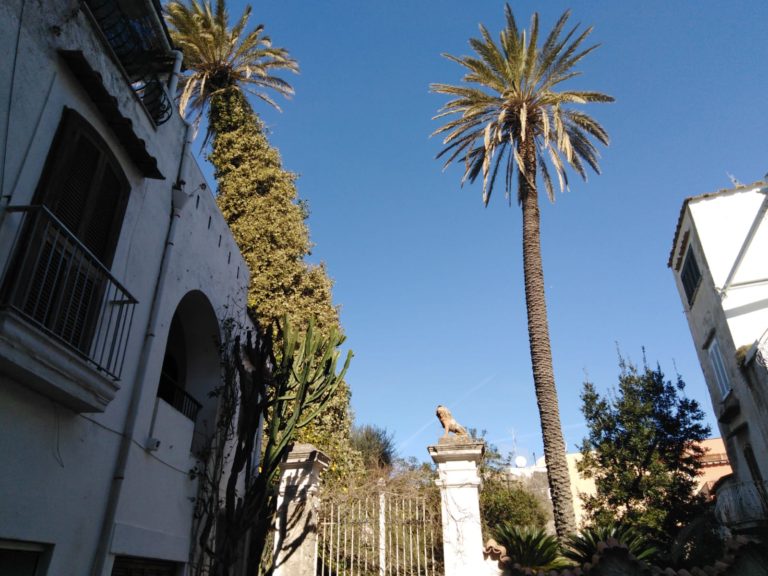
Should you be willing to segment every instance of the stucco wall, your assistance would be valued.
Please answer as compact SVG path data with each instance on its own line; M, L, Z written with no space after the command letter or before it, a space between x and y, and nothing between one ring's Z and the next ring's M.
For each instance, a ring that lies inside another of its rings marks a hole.
M765 197L763 193L754 190L720 195L691 202L689 206L692 218L695 222L701 249L706 255L707 264L715 287L722 288L725 283L758 211ZM768 282L744 287L731 286L722 300L722 305L735 346L750 345L768 329ZM758 228L751 245L733 279L734 283L764 279L768 281L768 225L764 223Z
M65 105L77 111L96 129L114 153L132 188L111 270L116 279L138 300L126 349L126 357L117 394L102 413L78 413L28 389L24 382L0 375L0 538L40 542L53 545L49 574L88 574L93 562L132 397L136 390L137 418L115 520L109 547L115 552L183 561L188 551L192 505L196 487L188 474L192 460L181 436L192 436L188 425L172 423L180 414L156 413L158 383L170 322L181 300L190 292L200 293L214 322L196 337L205 340L199 345L215 355L218 323L229 317L243 323L249 274L193 156L189 153L182 176L189 199L177 218L173 245L167 249L165 280L157 287L157 321L151 330L148 324L172 214L172 187L177 177L187 127L177 114L161 126L155 128L75 0L52 2L25 0L23 27L17 27L22 1L0 2L0 86L0 137L8 129L5 171L4 205L30 204ZM56 49L81 49L90 64L99 72L108 91L117 98L121 114L129 118L138 137L144 139L166 180L145 179L86 93L57 53ZM162 449L148 452L146 445L151 432L161 435ZM0 238L14 225L13 219L0 217ZM215 413L214 401L204 396L201 400L210 419ZM21 32L15 74L12 69L17 29ZM12 77L13 91L10 117L6 113ZM0 267L10 254L0 247ZM209 389L219 384L213 377Z

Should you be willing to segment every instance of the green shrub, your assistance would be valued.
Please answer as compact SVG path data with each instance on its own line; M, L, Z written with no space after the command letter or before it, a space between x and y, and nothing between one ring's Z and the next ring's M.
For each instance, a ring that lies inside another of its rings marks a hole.
M614 539L626 546L630 553L640 561L650 561L657 553L657 549L648 543L644 536L632 527L619 524L609 524L593 526L582 529L579 533L571 535L566 541L563 552L565 557L579 565L589 562L593 562L593 557L598 551L598 545L602 542L606 542L610 539Z
M530 491L517 482L508 483L499 479L486 479L480 494L480 507L484 533L491 534L495 528L504 523L519 526L528 526L540 529L545 527L548 519L546 512L539 499Z
M517 564L524 568L535 570L549 570L558 569L570 566L570 562L561 556L559 544L556 537L547 533L542 529L527 527L521 527L508 523L502 523L493 530L494 539L506 549L510 567Z

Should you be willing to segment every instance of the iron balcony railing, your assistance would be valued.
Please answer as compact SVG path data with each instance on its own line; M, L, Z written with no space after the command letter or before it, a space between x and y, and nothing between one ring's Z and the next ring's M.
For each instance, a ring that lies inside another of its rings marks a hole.
M741 482L727 481L716 490L716 515L723 524L732 528L742 528L768 525L768 482Z
M164 124L172 114L172 103L158 74L165 71L170 72L172 62L168 61L167 51L163 47L155 16L149 13L150 8L138 3L133 3L135 14L127 15L117 0L86 0L86 3L112 50L127 74L133 89L146 108L156 125Z
M21 219L14 238L3 279L0 302L4 308L13 310L38 328L66 345L99 371L118 381L122 370L135 307L137 302L90 250L45 206L10 206L5 209L9 214L19 214Z
M180 387L167 380L161 380L158 390L157 396L169 404L178 411L195 423L198 414L201 408L201 404L192 396Z

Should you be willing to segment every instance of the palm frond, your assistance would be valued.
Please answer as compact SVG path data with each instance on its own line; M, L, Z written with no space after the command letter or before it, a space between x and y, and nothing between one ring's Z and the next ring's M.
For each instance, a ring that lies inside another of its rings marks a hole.
M273 47L270 38L263 35L264 27L260 25L245 33L252 10L249 4L231 28L225 0L216 0L214 5L211 0L174 0L166 6L166 18L173 43L183 52L185 69L179 84L179 104L182 115L193 114L195 123L199 122L201 116L211 103L214 96L224 90L236 90L251 94L279 110L279 106L264 90L270 90L287 97L293 94L293 89L288 82L273 73L281 71L298 72L298 65L285 49Z
M443 147L436 157L444 159L444 167L460 161L464 167L461 183L472 182L483 174L483 201L487 203L504 164L505 195L510 198L516 170L522 181L535 192L537 173L527 174L519 148L529 137L535 141L537 170L540 174L549 199L554 200L553 180L556 175L561 192L568 189L567 166L586 180L586 165L599 174L599 155L593 140L608 145L608 134L591 116L572 108L586 104L612 102L613 98L600 92L580 90L557 90L558 86L579 74L575 66L599 45L583 46L592 31L591 27L581 30L578 24L567 29L571 12L565 11L545 37L541 34L538 14L532 14L529 30L519 29L509 4L505 6L505 25L496 41L485 26L480 25L480 37L469 39L474 54L460 57L444 54L447 59L460 65L464 72L461 84L434 83L430 85L430 91L451 97L433 118L444 122L431 134L443 136Z

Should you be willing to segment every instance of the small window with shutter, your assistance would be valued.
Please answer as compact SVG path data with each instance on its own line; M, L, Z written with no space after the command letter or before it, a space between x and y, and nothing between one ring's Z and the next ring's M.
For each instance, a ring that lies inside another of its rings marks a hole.
M701 280L701 273L692 248L689 248L685 258L681 274L681 279L689 306L692 306L695 296Z

